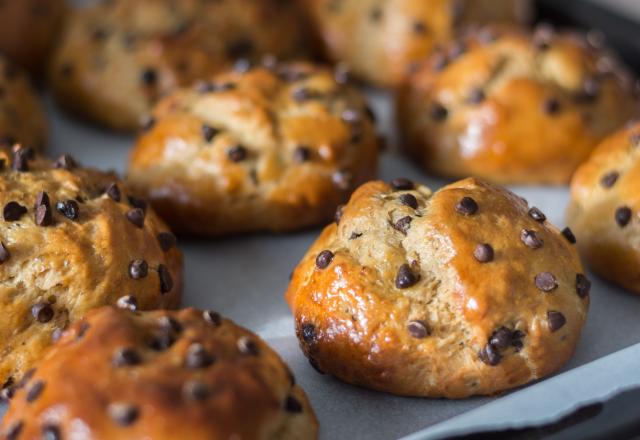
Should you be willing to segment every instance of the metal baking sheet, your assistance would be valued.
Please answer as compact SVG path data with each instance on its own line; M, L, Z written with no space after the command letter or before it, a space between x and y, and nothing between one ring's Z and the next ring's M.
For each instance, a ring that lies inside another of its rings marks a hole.
M404 398L358 388L319 374L310 366L300 351L294 334L292 318L283 298L290 272L319 233L319 229L288 235L255 235L216 240L194 239L180 241L185 254L185 288L183 305L214 309L257 332L274 347L291 367L310 398L320 421L321 439L392 439L407 436L412 439L434 439L451 434L551 420L573 409L581 402L588 402L604 397L621 388L640 384L640 298L608 285L593 275L591 310L578 348L570 363L554 377L501 396L460 400ZM58 113L48 101L52 135L51 156L69 153L86 165L123 172L133 138L102 131ZM389 137L390 149L382 156L380 178L388 180L402 175L423 182L436 189L447 182L429 178L395 151L397 147L393 131L391 97L384 93L369 91L373 106L381 123L381 131ZM565 188L549 187L517 187L512 189L543 210L554 224L562 226L569 191Z

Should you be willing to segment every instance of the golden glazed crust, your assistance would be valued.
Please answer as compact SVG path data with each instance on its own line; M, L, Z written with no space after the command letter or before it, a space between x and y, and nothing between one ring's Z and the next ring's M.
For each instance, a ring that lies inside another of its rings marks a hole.
M225 440L229 439L302 440L317 438L318 425L312 409L302 389L296 385L292 374L276 353L256 335L213 312L201 312L191 308L177 312L153 312L137 313L106 307L92 312L71 327L49 353L35 373L17 393L2 424L3 434L18 430L20 440L40 439L43 432L54 432L64 439L80 438L88 440L130 439L161 439Z
M450 40L465 26L486 24L490 22L525 22L530 1L525 0L394 0L381 2L377 0L305 0L318 32L323 42L328 56L335 62L343 62L351 68L356 75L377 85L390 86L400 85L406 78L413 64L431 53L433 49Z
M179 90L162 100L155 109L150 129L140 136L130 158L128 181L133 188L149 198L158 212L177 232L212 236L255 231L289 231L323 223L331 218L337 205L345 200L354 188L376 175L378 146L371 113L362 95L353 87L338 83L330 70L303 63L251 68L248 72L232 71L199 83L195 87Z
M46 64L65 15L66 7L64 0L5 0L0 2L0 52L7 56L33 73L38 73Z
M4 149L0 154L4 168L0 173L0 262L0 311L3 317L0 321L0 385L17 380L41 358L59 332L91 309L108 304L116 304L121 297L132 295L139 309L172 308L178 306L181 292L182 257L164 223L148 208L145 216L140 208L132 208L131 203L142 207L139 199L131 199L126 187L112 175L76 166L66 157L56 163L59 168L40 158L29 160L29 153L23 149L11 157ZM115 182L119 190L120 203L105 193L105 189ZM131 267L134 260L144 260L136 264L135 279Z
M575 232L581 254L590 268L604 278L620 285L627 289L640 295L640 124L636 122L612 135L602 142L589 159L576 172L571 183L571 201L568 209L567 220Z
M111 129L131 131L137 128L141 118L147 115L156 100L176 87L227 68L238 58L257 58L267 53L282 57L298 55L302 50L304 27L295 4L279 0L231 0L219 1L197 0L117 0L74 11L52 61L51 76L55 95L62 105L76 113Z
M401 127L406 151L428 171L447 177L465 177L471 175L502 183L541 184L566 184L579 164L583 162L601 139L637 113L637 105L630 86L632 82L627 72L615 64L608 54L589 45L585 39L576 35L556 34L550 28L539 27L534 34L505 29L483 29L453 44L424 63L411 78L410 83L400 92L398 102L398 120Z
M314 366L349 383L401 395L456 398L494 394L549 375L560 368L572 355L587 313L589 285L573 245L535 209L530 210L525 201L499 187L471 178L450 185L433 194L425 187L398 180L393 187L382 182L369 182L358 189L343 210L338 224L328 225L295 270L286 297L295 317L296 329L303 350Z
M39 99L29 79L22 69L4 57L0 56L0 147L12 146L17 141L25 146L40 150L44 149L47 135L47 126L43 109Z

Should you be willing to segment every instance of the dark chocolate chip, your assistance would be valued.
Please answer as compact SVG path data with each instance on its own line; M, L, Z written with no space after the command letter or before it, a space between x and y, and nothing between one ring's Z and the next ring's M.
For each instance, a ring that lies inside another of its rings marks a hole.
M127 198L129 205L133 208L137 208L141 209L144 213L146 213L148 205L148 203L145 199L129 195Z
M24 422L20 420L19 420L15 422L14 422L7 428L6 433L6 440L18 440L19 437L22 431L24 426Z
M467 99L467 102L471 104L476 104L476 105L481 103L485 100L486 96L484 91L480 88L476 88L471 91Z
M233 70L237 72L242 74L246 73L250 71L252 67L252 62L250 59L246 58L240 58L235 61L233 66Z
M115 367L123 367L139 365L142 361L140 356L133 348L123 347L116 350L113 356L112 361L112 365Z
M399 197L400 202L404 205L411 207L413 209L417 209L418 207L418 202L416 198L416 197L411 194L407 193L403 194L402 193Z
M443 121L448 117L448 110L441 104L437 102L434 102L431 106L429 111L432 118L433 119L438 122Z
M113 403L108 406L108 413L112 420L119 425L124 426L128 426L134 423L139 417L139 411L137 407L133 405L125 403Z
M119 308L128 310L135 311L138 309L138 303L136 297L131 295L126 295L124 296L123 296L118 299L116 304Z
M370 11L369 16L370 20L376 23L380 21L383 15L382 11L379 7L375 7Z
M422 321L416 320L411 320L407 325L407 329L411 337L418 339L426 338L429 334L429 330L426 324Z
M162 294L167 293L171 291L173 287L173 280L170 273L168 269L165 265L161 264L158 267L158 271L160 282L160 289Z
M219 132L219 130L209 125L205 124L203 124L201 128L202 135L206 143L210 143Z
M48 424L48 425L43 426L42 431L42 440L62 440L62 436L59 427L55 425Z
M152 86L156 85L158 78L157 72L152 68L146 68L142 71L141 76L141 81L143 85L148 86Z
M115 182L113 182L106 188L105 192L109 198L110 197L113 200L117 202L121 202L121 194L120 190L118 186Z
M10 254L7 248L4 244L5 243L0 242L0 264L4 263L5 262L10 259Z
M341 219L343 214L345 205L342 204L337 207L336 212L334 216L334 218L336 225L339 225Z
M209 353L202 345L198 343L194 343L189 346L186 353L185 362L185 367L192 369L198 369L205 368L213 364L216 358Z
M241 37L237 39L232 41L231 41L226 45L225 52L228 58L234 60L240 58L245 58L253 52L254 48L254 44L249 38L245 37Z
M610 188L614 186L617 181L619 177L619 172L615 171L611 171L603 176L602 177L600 181L601 186L604 188Z
M466 196L461 199L456 205L455 208L458 213L469 216L475 214L479 208L477 202L473 198Z
M157 235L157 240L159 244L162 251L167 253L171 249L177 245L177 238L173 233L169 232L162 232Z
M32 402L36 400L42 393L45 387L45 382L41 380L36 380L29 388L27 391L26 396L26 401L28 402Z
M414 285L419 281L420 277L412 271L411 267L407 264L402 264L397 273L395 281L395 286L399 289L405 289L410 287Z
M221 325L222 323L222 318L220 314L214 311L210 310L207 310L203 312L203 319L210 324L211 324L216 327Z
M528 212L529 216L536 221L542 223L547 219L545 215L541 210L536 207L532 207Z
M582 298L588 296L591 288L591 283L589 279L585 275L578 273L576 276L576 291L579 297Z
M139 228L143 228L144 225L145 215L143 210L139 208L135 208L130 210L125 214L127 219L134 225Z
M197 381L187 381L183 386L182 392L184 396L188 399L196 401L202 401L210 396L210 391L209 387L205 384L201 382Z
M52 320L54 315L54 311L50 304L41 302L36 304L32 306L31 311L32 315L38 322L42 323L46 323Z
M285 402L284 407L287 412L292 413L299 413L303 411L303 408L301 404L297 399L292 396L288 396Z
M527 229L522 229L520 237L521 241L528 247L533 249L537 249L543 246L543 240L537 236L537 234L535 231Z
M402 233L406 235L412 221L412 217L408 216L407 216L400 218L394 225L394 229L395 229Z
M303 163L309 161L311 157L311 151L308 147L304 146L297 146L293 153L293 159L295 163Z
M317 337L316 328L314 324L310 323L303 323L301 326L300 334L304 343L308 345L315 345L317 342Z
M569 227L565 227L561 232L561 233L569 243L574 244L576 244L577 241L575 236L572 231Z
M349 240L354 240L361 237L364 234L362 233L356 232L352 232L349 238Z
M417 21L413 23L413 32L417 34L422 35L426 33L427 32L427 28L426 24L422 21Z
M502 358L502 357L496 348L494 348L491 344L487 344L478 354L480 360L486 364L490 366L495 366L499 364Z
M237 342L237 346L240 353L247 355L251 355L256 356L260 353L257 345L250 337L242 336L244 337L239 338Z
M332 182L337 188L345 191L349 189L351 185L352 177L351 173L347 171L335 171L332 176Z
M5 221L17 221L27 212L27 208L14 201L9 201L4 207L3 212L3 216Z
M628 206L624 206L616 209L615 214L615 220L619 227L623 228L628 225L631 220L632 215L632 211Z
M52 212L50 206L46 204L41 205L37 206L35 214L35 223L39 226L50 226L52 223Z
M73 169L77 167L77 162L71 156L67 154L62 154L54 163L54 168L59 169L64 169L69 170Z
M557 280L553 274L549 272L541 272L535 276L535 284L538 289L544 292L550 292L556 289L558 286Z
M140 123L140 128L143 132L147 132L151 130L156 124L156 122L157 122L155 118L151 116L146 116L141 118Z
M236 145L227 149L227 155L229 159L233 162L240 162L246 159L248 155L247 149L240 145Z
M137 259L130 262L129 269L129 276L133 279L141 279L147 276L148 272L148 264L145 260L141 259Z
M291 92L291 97L294 101L299 102L303 102L313 98L315 96L315 92L310 89L306 87L298 87Z
M396 191L401 190L412 190L415 188L415 184L410 180L406 178L396 178L390 182L391 187Z
M491 262L494 258L494 251L491 245L486 243L482 243L477 245L475 249L473 254L476 260L483 263Z
M330 251L328 250L324 250L318 254L316 258L316 267L320 269L324 269L328 267L331 263L334 258L334 254Z
M511 331L505 327L501 327L496 331L489 337L489 344L497 350L504 350L511 346L512 344L513 335Z
M74 200L68 200L66 201L59 201L56 205L56 209L67 218L71 220L77 220L79 216L79 207L78 203Z
M547 314L548 325L551 332L555 332L564 326L566 322L566 318L561 312L555 311L548 311Z
M552 97L547 99L543 102L542 107L543 112L549 115L554 115L560 112L561 108L561 105L558 99Z
M28 148L20 148L15 150L13 154L13 162L12 166L15 171L24 172L29 171L29 161L32 157L32 150Z

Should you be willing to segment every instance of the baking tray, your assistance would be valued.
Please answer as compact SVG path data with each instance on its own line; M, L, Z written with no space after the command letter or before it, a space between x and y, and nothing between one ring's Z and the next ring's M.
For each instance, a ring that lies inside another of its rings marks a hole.
M329 376L318 374L308 363L298 347L292 318L283 298L290 273L321 230L317 229L288 235L256 235L215 240L180 240L185 256L185 286L183 305L214 309L255 331L274 347L291 367L300 383L309 396L320 421L320 438L325 439L391 439L405 437L409 439L434 439L474 432L549 423L585 404L606 398L625 389L640 385L640 298L613 287L591 274L593 282L590 313L576 352L569 364L553 377L497 397L459 400L404 398L367 390L342 383ZM51 124L51 157L68 152L85 165L123 172L134 137L105 132L77 121L58 111L46 98ZM380 131L388 137L390 149L382 155L380 177L386 180L401 176L421 181L435 190L448 182L428 177L397 152L391 95L383 92L367 90L380 122ZM568 189L554 187L511 187L514 191L545 212L554 225L564 226L564 210L568 200ZM540 9L547 20L565 22L571 19L571 10L558 4L577 4L582 2L542 1ZM631 59L634 53L627 44L623 55ZM620 19L629 26L636 26L631 20Z

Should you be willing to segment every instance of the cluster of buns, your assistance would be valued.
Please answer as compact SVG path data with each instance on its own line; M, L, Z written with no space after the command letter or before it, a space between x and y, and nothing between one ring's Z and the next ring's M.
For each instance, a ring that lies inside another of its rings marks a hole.
M624 123L638 114L631 75L595 36L520 26L530 8L530 1L440 0L301 0L111 0L67 11L63 1L0 2L0 312L0 399L10 401L9 411L0 425L0 437L15 440L36 438L157 439L314 439L319 425L307 398L280 357L256 335L210 311L179 309L182 286L182 256L174 233L208 238L259 232L287 232L328 224L293 272L286 294L302 351L316 369L353 384L400 395L455 398L498 393L550 375L566 364L575 349L588 311L591 285L579 255L593 271L633 292L640 293L640 125ZM83 167L66 154L53 161L43 157L47 130L43 109L25 71L46 77L60 106L111 130L138 131L124 182L113 174ZM411 180L375 181L381 143L375 115L351 77L392 89L404 153L431 174L462 179L435 192ZM554 227L541 210L497 184L565 184L572 181L566 229ZM336 66L328 67L311 62L319 49Z

